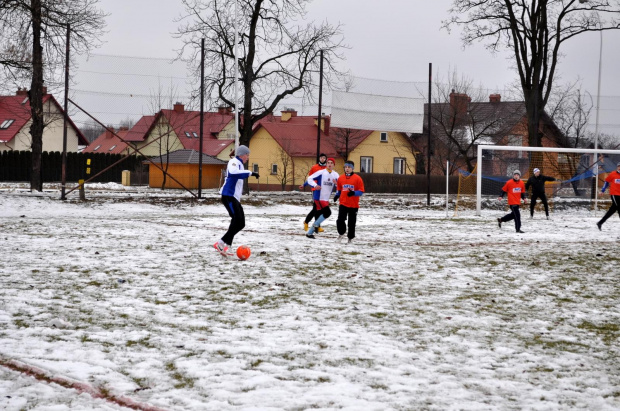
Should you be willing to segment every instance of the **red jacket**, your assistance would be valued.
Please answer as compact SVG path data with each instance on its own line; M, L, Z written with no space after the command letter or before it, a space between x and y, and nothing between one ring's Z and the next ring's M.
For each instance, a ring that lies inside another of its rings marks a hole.
M620 195L620 174L615 170L609 174L605 179L605 182L609 183L610 187L610 195L614 195L616 196Z
M506 182L502 189L502 190L508 194L508 205L520 205L520 200L525 194L525 185L522 180L516 181L512 178Z
M359 208L359 196L348 196L348 192L351 190L364 192L364 186L363 181L359 175L352 173L349 177L345 173L339 177L337 183L337 190L340 191L340 196L339 201L341 205L351 208Z

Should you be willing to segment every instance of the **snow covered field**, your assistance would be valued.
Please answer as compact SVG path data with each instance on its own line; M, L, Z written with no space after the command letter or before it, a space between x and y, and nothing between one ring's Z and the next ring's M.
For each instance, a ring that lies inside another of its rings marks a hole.
M369 195L362 198L355 244L336 244L335 211L316 240L306 239L301 224L310 206L309 193L253 193L243 199L247 223L234 245L248 244L253 249L250 260L224 259L211 246L225 232L229 219L214 190L197 202L185 195L146 189L125 191L120 185L87 191L88 202L81 203L73 193L62 203L57 189L38 195L0 184L0 410L121 410L123 398L139 409L190 410L520 410L620 410L620 271L618 249L620 220L613 216L599 232L594 224L602 214L568 207L553 213L550 222L537 213L534 220L524 219L523 234L516 234L511 221L500 230L495 220L505 212L499 208L447 219L442 198L432 199L436 206L426 207L426 197Z

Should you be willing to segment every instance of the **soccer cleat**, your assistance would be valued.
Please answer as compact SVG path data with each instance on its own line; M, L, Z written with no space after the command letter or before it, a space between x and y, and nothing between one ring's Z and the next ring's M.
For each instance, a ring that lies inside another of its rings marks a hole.
M601 230L602 232L602 223L599 222L596 224L600 232Z
M325 231L324 230L323 228L319 226L320 227L316 228L316 231L320 233Z
M304 222L304 231L306 231L307 233L309 226L310 225L306 222Z
M213 246L217 252L218 251L221 255L226 256L228 256L233 254L232 252L226 244L221 244L218 242L216 242Z
M344 233L343 235L339 235L336 241L339 242L341 242L345 237Z
M315 238L314 234L306 234L306 237L311 239L315 239L316 237Z
M314 232L317 233L323 231L320 226L314 225L313 226Z
M533 219L533 215L532 216L531 214L530 219Z
M526 233L524 231L520 230L518 230L517 233Z
M498 225L501 230L502 222L501 218L497 218Z
M353 238L349 238L347 242L347 244L352 244L353 242Z
M546 219L549 220L550 220L550 218L547 214Z

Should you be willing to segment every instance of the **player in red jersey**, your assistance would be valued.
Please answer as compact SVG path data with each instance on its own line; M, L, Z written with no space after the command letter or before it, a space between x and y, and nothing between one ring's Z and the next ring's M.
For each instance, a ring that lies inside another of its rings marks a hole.
M620 162L618 162L616 170L610 173L607 177L601 191L604 193L608 187L610 187L611 205L607 212L597 224L598 229L601 230L603 223L617 211L620 216Z
M524 233L521 229L520 208L521 200L525 204L527 204L525 186L521 179L521 174L519 170L515 170L513 173L513 178L507 181L503 187L501 194L497 200L502 201L504 194L508 193L508 202L511 212L503 217L497 219L499 227L501 228L502 222L506 222L514 219L515 223L515 228L517 233Z
M337 192L333 200L339 199L340 201L338 216L336 223L339 236L337 241L343 240L346 232L348 239L348 243L351 243L355 235L356 221L359 208L359 200L364 192L364 186L363 181L360 176L354 173L354 165L353 161L346 160L344 167L345 174L339 177L337 183ZM348 220L348 228L347 225L347 218Z

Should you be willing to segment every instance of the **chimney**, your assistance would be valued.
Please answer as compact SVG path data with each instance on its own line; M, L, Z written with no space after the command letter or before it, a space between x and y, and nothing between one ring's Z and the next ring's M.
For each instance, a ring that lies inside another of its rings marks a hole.
M113 138L114 136L113 129L106 129L105 134L105 138L108 139Z
M16 96L23 96L27 97L28 95L28 91L24 88L25 89L19 88L18 89L16 93Z
M297 116L297 111L293 109L289 108L284 110L281 112L281 121L284 122L285 122L291 119L292 118Z
M468 111L468 105L471 99L467 94L463 93L456 93L454 88L450 94L450 104L452 115L455 119L457 121L461 119L465 116Z
M232 114L232 107L228 106L219 106L218 109L218 114L223 115L228 115Z
M42 95L47 95L47 88L46 86L42 86Z
M182 103L178 102L176 102L173 107L173 111L179 113L184 113L184 106Z
M331 116L327 116L323 117L324 126L323 131L325 135L329 135L331 119Z
M501 102L501 95L499 94L490 94L489 97L489 101L492 103L497 103Z

